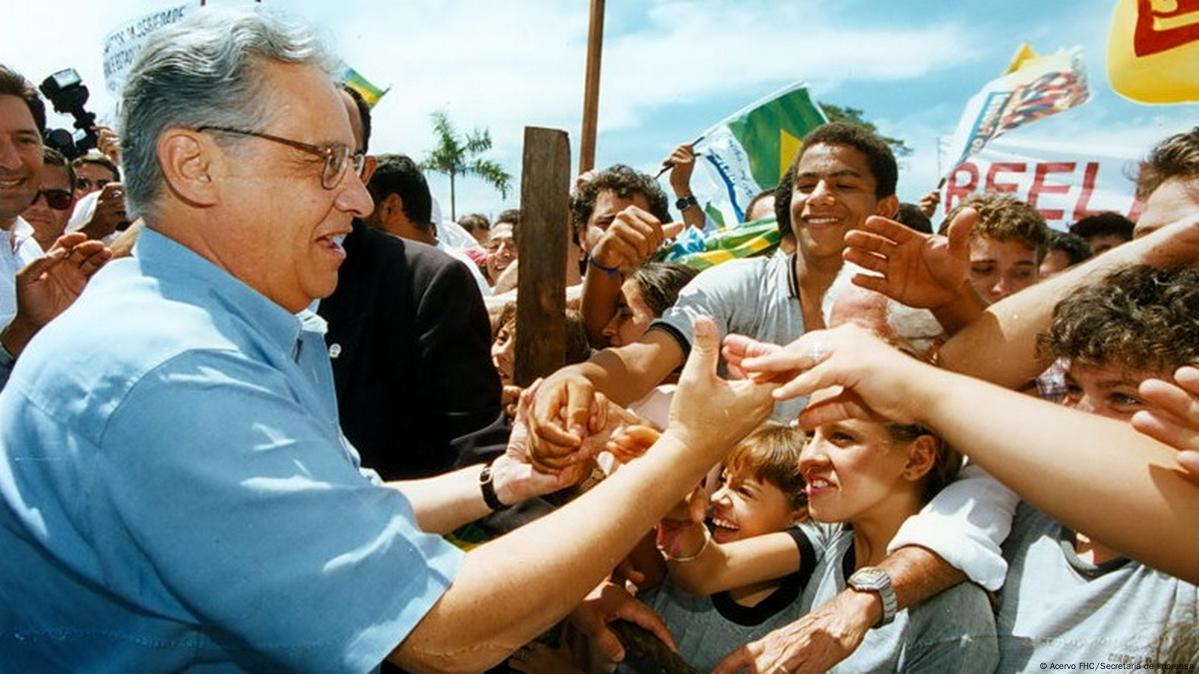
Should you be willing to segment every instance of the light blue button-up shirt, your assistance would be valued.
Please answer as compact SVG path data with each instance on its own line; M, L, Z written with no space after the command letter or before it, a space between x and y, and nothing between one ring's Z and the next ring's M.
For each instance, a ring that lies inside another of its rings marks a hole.
M3 671L267 671L362 672L376 667L436 602L456 573L462 554L435 536L417 531L409 501L359 466L357 454L340 433L327 358L318 332L303 329L301 320L175 241L147 229L140 237L137 257L113 262L96 275L75 305L44 329L24 352L0 398L0 664Z

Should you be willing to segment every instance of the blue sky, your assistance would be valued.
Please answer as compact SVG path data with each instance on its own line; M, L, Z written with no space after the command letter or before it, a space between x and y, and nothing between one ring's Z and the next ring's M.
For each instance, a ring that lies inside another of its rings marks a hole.
M1026 39L1042 54L1077 45L1084 48L1093 100L1012 134L1147 148L1164 135L1199 124L1199 105L1146 106L1127 101L1110 90L1105 70L1105 48L1113 0L1048 3L1034 0L947 2L940 0L736 1L608 0L596 164L623 162L651 171L669 151L745 104L796 80L808 81L816 99L859 108L887 134L905 139L916 152L902 162L900 197L912 201L937 184L937 137L951 135L967 99L1004 69L1017 46ZM519 179L521 142L525 124L567 129L576 153L581 113L588 1L526 0L515 3L486 3L475 0L264 0L264 4L304 16L320 26L345 60L378 85L393 87L376 109L374 150L425 156L432 142L430 112L445 109L459 128L488 127L496 145L491 155ZM55 70L73 65L92 89L95 111L110 114L113 99L104 89L100 58L103 35L123 22L175 2L147 0L98 0L91 2L0 0L0 16L20 18L0 23L0 60L38 82ZM458 184L458 213L480 211L492 215L517 204L518 193L504 199L485 184L468 179ZM433 173L430 182L441 202L448 203L448 181ZM245 0L215 0L210 4L247 5Z

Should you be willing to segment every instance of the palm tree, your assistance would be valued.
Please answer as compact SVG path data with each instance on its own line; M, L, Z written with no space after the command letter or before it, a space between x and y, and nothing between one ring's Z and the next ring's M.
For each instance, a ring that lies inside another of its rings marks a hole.
M488 182L506 198L511 185L511 177L498 162L476 157L492 147L492 142L488 131L477 129L461 138L453 127L445 112L437 111L432 114L437 142L434 149L421 164L422 169L448 174L450 180L451 220L456 220L455 201L455 180L457 176L476 176Z

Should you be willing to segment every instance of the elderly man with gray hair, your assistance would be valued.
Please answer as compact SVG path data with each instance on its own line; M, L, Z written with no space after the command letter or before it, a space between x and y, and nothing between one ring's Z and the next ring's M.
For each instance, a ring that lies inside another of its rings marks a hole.
M517 432L504 462L413 482L385 484L365 469L339 429L328 361L318 334L296 315L334 288L351 219L371 212L347 112L329 73L329 60L308 30L262 14L206 10L153 38L129 74L121 110L129 207L146 221L136 256L108 265L76 304L42 332L23 355L0 399L0 656L11 671L369 671L386 658L412 670L481 671L566 615L739 437L769 414L771 385L718 380L716 327L701 320L667 431L649 452L554 514L464 554L434 535L566 480L532 471Z

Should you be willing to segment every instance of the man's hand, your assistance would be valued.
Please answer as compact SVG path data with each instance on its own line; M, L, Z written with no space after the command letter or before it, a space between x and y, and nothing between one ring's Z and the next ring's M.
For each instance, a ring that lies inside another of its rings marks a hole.
M121 183L114 182L106 185L101 191L90 219L79 229L91 239L102 239L112 234L123 224L129 223L126 211L124 198L125 190Z
M94 128L97 133L97 148L117 166L121 166L120 139L118 134L110 127L102 125L98 125Z
M899 352L872 333L856 325L847 324L834 329L810 332L785 347L764 355L746 358L741 361L741 368L752 378L774 381L790 379L774 391L775 399L786 399L828 388L841 387L837 393L809 403L799 417L800 425L807 429L849 418L914 424L916 415L924 409L913 382L925 383L939 371Z
M911 307L935 309L954 303L969 286L967 277L970 234L978 215L973 209L967 208L960 212L949 226L948 237L917 232L897 222L878 216L868 217L862 230L852 230L846 234L845 259L879 275L857 274L852 281L861 287L881 293Z
M632 269L647 261L658 249L664 240L677 236L685 225L681 223L671 223L664 225L653 215L635 206L629 206L619 213L602 235L591 253L592 257L599 266L612 269Z
M921 212L927 217L931 219L934 215L937 207L940 203L941 199L939 189L934 189L921 198L918 207Z
M618 638L608 626L611 622L620 619L634 623L653 633L673 650L677 650L677 646L663 619L648 606L632 597L626 590L606 580L592 590L568 619L589 638L592 643L613 662L621 662L625 656L625 651Z
M1137 391L1152 408L1136 412L1131 420L1133 427L1142 433L1180 450L1177 459L1179 464L1193 481L1199 483L1199 368L1184 365L1175 372L1173 382L1154 379L1144 380Z
M800 619L736 650L718 664L712 674L731 674L744 671L753 674L817 674L828 670L852 654L860 644L869 628L879 619L881 610L876 596L846 589L831 600Z
M721 378L717 373L720 349L719 332L711 318L702 315L694 318L692 349L682 371L677 389L671 402L667 433L680 440L685 447L711 451L712 464L730 450L732 446L767 418L773 409L771 394L776 385L746 379L729 381Z
M530 457L527 418L533 397L540 384L540 379L520 394L513 427L505 453L496 459L492 465L493 481L497 496L502 503L512 505L534 497L555 492L579 482L587 475L590 464L586 462L578 463L559 470L549 471L541 470L534 466Z
M558 469L588 459L580 450L593 418L597 417L604 411L605 405L596 402L600 396L589 379L582 375L566 370L561 370L544 380L533 398L527 422L530 436L529 451L533 463L544 468Z
M81 232L60 236L48 252L19 271L16 276L17 314L0 337L6 349L16 357L38 331L68 307L81 293L92 275L108 260L111 254L103 244L97 241L89 241Z
M690 182L695 166L695 154L692 146L684 144L677 147L663 162L663 166L670 166L670 184L675 195L680 198L692 195Z

